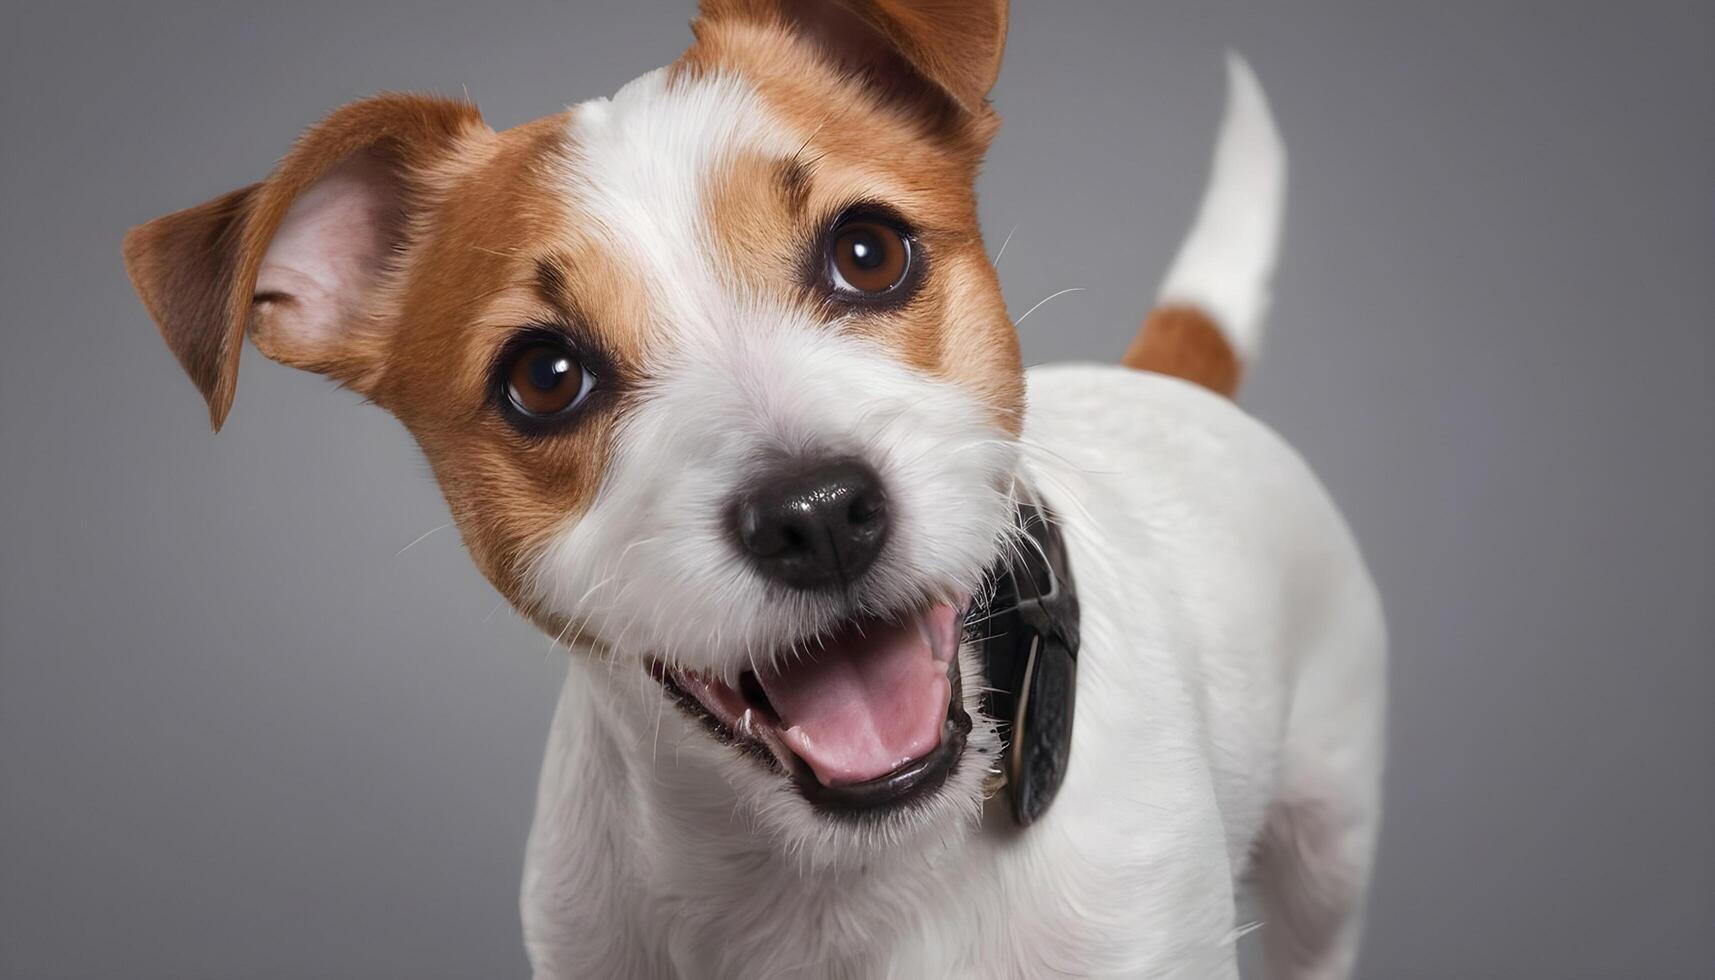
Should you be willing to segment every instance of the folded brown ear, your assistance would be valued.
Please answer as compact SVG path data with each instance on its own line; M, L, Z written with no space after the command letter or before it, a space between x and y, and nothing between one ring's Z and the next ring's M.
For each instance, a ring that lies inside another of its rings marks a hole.
M474 105L426 96L387 94L343 107L306 132L267 180L136 227L125 237L123 250L129 276L162 335L208 403L212 425L218 431L232 404L243 337L260 312L266 328L265 353L277 360L314 370L338 372L345 334L388 269L388 258L402 247L414 182L429 164L449 152L460 135L485 129ZM266 282L258 294L259 273Z
M1007 0L875 0L853 5L880 30L915 69L947 91L962 108L973 113L981 107L1000 72L1008 21Z
M226 329L239 240L248 206L260 185L252 185L197 206L165 216L131 230L124 238L123 254L132 283L167 344L208 403L213 427L218 431L232 403L241 343L241 331Z
M902 72L928 82L966 113L979 114L1000 70L1008 19L1008 0L702 0L701 15L709 21L736 20L779 24L811 39L842 66L899 95L910 91Z

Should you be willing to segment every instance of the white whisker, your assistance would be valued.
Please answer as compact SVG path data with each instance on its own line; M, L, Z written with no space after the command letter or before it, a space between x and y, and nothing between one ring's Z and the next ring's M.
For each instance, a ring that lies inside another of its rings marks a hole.
M991 261L991 265L997 267L1014 235L1018 227L1016 223L1008 232L999 248Z
M1015 327L1021 325L1033 313L1047 303L1056 298L1069 293L1085 291L1086 287L1069 287L1051 294L1037 303L1015 320Z
M396 553L395 557L401 556L412 547L439 531L452 526L452 522L447 522L432 528L422 534L400 549Z

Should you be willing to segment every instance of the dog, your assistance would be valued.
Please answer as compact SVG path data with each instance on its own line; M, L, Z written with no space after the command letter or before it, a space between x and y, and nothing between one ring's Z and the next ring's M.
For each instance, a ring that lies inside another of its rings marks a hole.
M685 54L604 98L498 133L466 101L388 93L341 108L305 133L266 180L132 229L123 248L132 283L220 427L231 406L244 337L275 361L321 373L397 415L426 453L469 554L513 607L573 653L545 756L522 888L523 937L538 977L1236 976L1242 898L1254 894L1271 977L1343 977L1353 968L1380 812L1386 634L1379 599L1351 533L1305 463L1230 399L1257 351L1281 225L1286 157L1261 88L1242 61L1230 60L1228 104L1203 205L1144 326L1119 365L1025 368L978 221L972 184L999 119L988 100L1007 34L1005 0L703 0Z

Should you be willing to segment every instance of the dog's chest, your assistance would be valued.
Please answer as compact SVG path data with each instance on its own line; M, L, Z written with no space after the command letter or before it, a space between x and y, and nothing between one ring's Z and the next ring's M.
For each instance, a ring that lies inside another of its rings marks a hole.
M983 977L1105 973L1121 962L1135 962L1140 952L1137 922L1131 914L1113 914L1125 906L1127 870L1070 849L1058 856L1040 845L997 856L990 841L978 839L957 859L875 874L805 875L785 869L749 879L739 891L679 897L650 904L663 922L661 957L683 978L775 977Z

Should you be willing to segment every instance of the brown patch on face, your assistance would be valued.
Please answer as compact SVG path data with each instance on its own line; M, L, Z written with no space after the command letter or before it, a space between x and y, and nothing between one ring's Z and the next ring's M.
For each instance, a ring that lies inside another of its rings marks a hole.
M1157 308L1151 312L1142 329L1120 361L1124 366L1165 374L1187 380L1229 397L1236 393L1242 374L1242 362L1217 325L1203 312L1191 306L1176 305Z
M808 206L811 180L811 170L800 154L778 162L775 168L775 179L788 212L796 216L803 216Z
M528 561L565 521L589 508L605 472L627 392L637 379L645 352L643 290L634 273L592 239L582 235L557 176L577 150L567 144L568 116L562 113L498 134L483 159L436 174L437 202L389 302L387 342L369 397L398 416L422 446L473 559L501 592L528 616L542 615L524 577ZM596 392L568 423L543 435L516 429L497 406L506 369L497 361L521 332L533 328L565 333L596 378Z
M775 117L804 138L800 151L788 158L743 154L709 177L706 194L715 249L738 282L791 303L821 303L822 238L842 212L855 205L880 205L898 213L911 227L926 271L908 303L883 309L841 308L834 303L818 311L825 320L844 315L842 329L867 337L923 373L963 386L990 408L998 426L1017 435L1023 420L1023 375L1016 335L980 234L973 185L994 121L992 113L963 117L957 130L933 130L838 72L790 33L750 23L701 23L697 43L674 69L686 78L735 73L754 86Z

